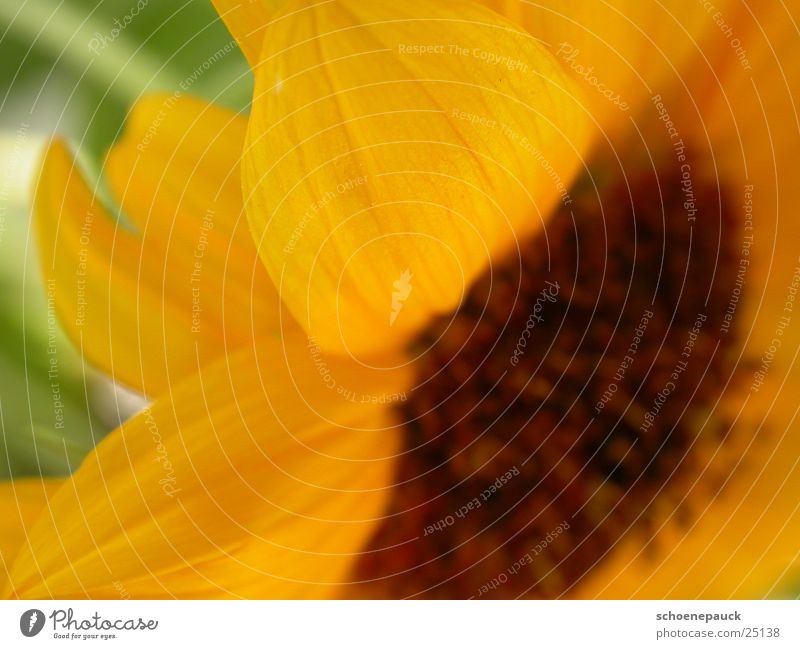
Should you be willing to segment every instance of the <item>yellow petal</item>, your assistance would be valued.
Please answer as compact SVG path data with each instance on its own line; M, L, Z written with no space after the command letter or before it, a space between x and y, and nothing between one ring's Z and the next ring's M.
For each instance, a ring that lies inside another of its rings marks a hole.
M604 139L623 129L636 136L630 120L638 118L637 110L653 96L663 92L665 85L681 83L689 65L697 65L706 35L721 31L714 18L717 13L723 16L729 15L734 4L731 0L717 0L713 3L693 2L677 6L650 1L612 0L589 2L582 0L481 0L483 4L515 21L543 43L582 89L586 104L598 126L595 136Z
M252 67L257 66L264 35L264 31L271 15L279 4L281 0L212 0L212 3Z
M124 592L135 598L288 597L324 597L341 581L379 519L385 503L398 441L384 401L394 399L407 380L404 371L378 372L325 357L302 336L282 346L278 340L257 353L245 349L186 380L161 401L111 434L52 498L49 507L30 532L30 539L12 567L12 584L4 594L25 598L64 597L113 598Z
M26 480L0 482L0 589L5 587L11 566L20 549L26 541L28 532L44 508L49 498L63 482L58 480L24 479Z
M35 205L40 253L49 295L54 299L61 323L87 358L121 382L150 395L165 390L169 379L177 380L195 371L199 364L250 341L253 333L276 330L279 299L258 259L243 213L237 166L244 135L243 121L231 113L196 100L155 97L142 101L133 111L126 135L109 156L108 169L112 190L134 221L133 227L117 223L98 201L81 176L65 146L56 140L48 149L39 178Z
M800 186L796 181L796 153L800 148L800 127L795 110L800 103L800 50L795 26L800 16L789 16L785 5L765 4L722 15L733 35L720 31L685 82L664 97L686 138L709 147L724 190L728 192L741 225L742 242L753 236L745 262L743 301L736 307L734 324L741 328L743 357L750 362L743 391L729 395L727 409L735 426L752 442L742 453L727 459L731 474L726 486L688 527L668 519L656 542L645 550L642 539L633 538L622 544L576 593L579 597L624 598L756 598L780 594L782 584L797 577L800 570L800 509L797 495L800 490L800 429L797 400L800 383L800 303L795 300L800 286L800 219ZM694 97L702 110L699 116L688 97ZM731 40L742 50L744 59L737 56Z
M242 169L247 211L260 254L285 303L301 325L326 348L356 354L401 345L434 315L454 309L472 280L489 264L492 257L514 247L516 240L540 229L554 201L563 199L584 144L586 119L573 95L574 88L544 49L529 35L485 8L465 2L444 3L427 0L359 2L339 0L305 6L291 2L267 29L261 61L255 70L256 86Z

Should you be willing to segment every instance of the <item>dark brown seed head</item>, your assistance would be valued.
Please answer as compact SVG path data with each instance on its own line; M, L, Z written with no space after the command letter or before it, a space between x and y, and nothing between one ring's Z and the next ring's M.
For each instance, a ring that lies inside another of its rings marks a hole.
M573 203L563 206L536 239L519 242L519 252L489 270L472 288L455 316L433 324L411 349L421 360L417 387L398 413L405 423L405 450L399 465L391 508L359 563L354 580L363 582L364 593L396 597L553 597L567 594L622 538L635 533L646 539L670 516L690 518L696 483L715 494L727 476L725 464L711 460L723 443L730 444L728 423L716 413L719 398L737 383L735 330L723 320L735 285L742 231L725 189L694 176L689 197L681 170L667 157L659 169L596 184L587 175L572 190Z

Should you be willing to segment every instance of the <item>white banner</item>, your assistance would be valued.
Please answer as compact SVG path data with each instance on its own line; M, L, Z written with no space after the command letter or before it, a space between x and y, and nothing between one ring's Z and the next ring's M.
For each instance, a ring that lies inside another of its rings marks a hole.
M368 601L320 602L251 601L228 602L128 601L79 602L13 601L0 603L0 647L96 646L149 648L175 647L188 641L202 646L331 647L381 649L419 647L535 647L558 646L625 647L800 647L800 602L796 601Z

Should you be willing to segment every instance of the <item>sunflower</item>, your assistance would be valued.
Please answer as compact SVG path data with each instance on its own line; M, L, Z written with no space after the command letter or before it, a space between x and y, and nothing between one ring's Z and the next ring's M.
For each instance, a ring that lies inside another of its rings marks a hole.
M247 118L178 93L141 100L105 164L105 175L125 217L114 218L95 197L62 141L50 144L38 178L35 212L42 264L63 325L88 360L153 403L106 437L67 480L16 481L2 485L2 595L27 598L130 597L748 597L777 592L798 562L797 447L792 400L800 262L793 238L798 189L790 180L790 153L798 143L796 22L778 9L706 2L669 9L625 3L350 1L270 3L215 2L252 66L256 89Z

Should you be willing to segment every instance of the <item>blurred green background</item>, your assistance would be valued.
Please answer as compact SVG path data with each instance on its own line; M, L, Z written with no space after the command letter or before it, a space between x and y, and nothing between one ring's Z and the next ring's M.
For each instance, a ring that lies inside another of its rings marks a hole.
M120 133L128 111L137 98L149 92L182 92L199 95L237 110L247 111L253 83L246 63L208 0L1 0L0 11L0 251L0 479L30 475L63 475L75 469L86 452L121 420L143 405L142 399L110 384L107 379L86 365L59 328L48 307L30 227L32 183L42 146L54 132L68 137L90 179L97 180L103 155ZM58 380L48 375L52 345L58 348ZM63 424L56 425L55 398L63 406Z
M55 132L68 137L90 179L97 182L104 153L119 135L128 111L138 97L149 92L187 91L240 111L247 111L252 90L252 78L244 59L207 0L0 0L0 297L0 480L31 475L64 475L75 469L88 450L118 423L144 404L142 399L111 384L107 378L86 365L59 328L48 306L30 226L30 201L38 157L47 139ZM54 343L58 349L58 395L63 407L63 428L56 427L49 349ZM776 597L795 597L800 591L800 581Z

